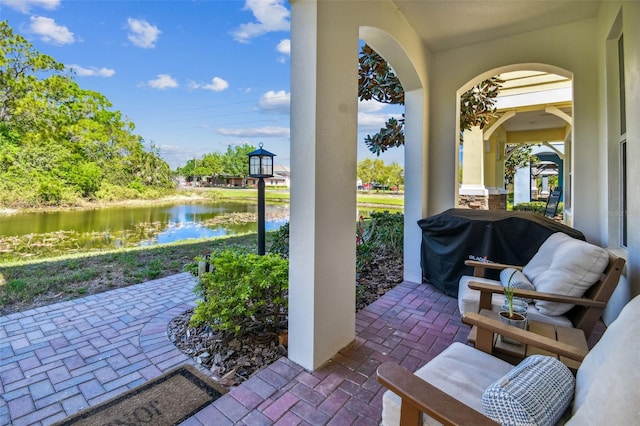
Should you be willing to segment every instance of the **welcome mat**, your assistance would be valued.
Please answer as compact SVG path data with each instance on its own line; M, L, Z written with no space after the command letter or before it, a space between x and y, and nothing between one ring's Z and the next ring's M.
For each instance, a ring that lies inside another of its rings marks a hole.
M62 421L53 426L79 425L86 426L111 425L128 425L151 424L155 426L172 426L178 424L207 406L227 391L191 365L183 365L149 381L121 395L93 407L89 407Z

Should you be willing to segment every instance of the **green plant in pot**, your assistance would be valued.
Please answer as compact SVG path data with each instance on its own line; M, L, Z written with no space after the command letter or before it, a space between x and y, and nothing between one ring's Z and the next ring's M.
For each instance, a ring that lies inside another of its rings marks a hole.
M526 329L526 316L525 312L516 312L514 305L514 288L511 284L511 280L518 271L514 271L510 276L507 284L504 288L505 304L508 308L507 310L503 310L499 312L499 317L502 322L522 329ZM502 341L514 344L521 345L521 343L511 339L501 336Z

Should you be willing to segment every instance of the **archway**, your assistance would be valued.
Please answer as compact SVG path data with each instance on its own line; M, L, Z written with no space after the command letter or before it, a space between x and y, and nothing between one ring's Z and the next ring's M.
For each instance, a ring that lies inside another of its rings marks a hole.
M558 185L563 188L566 199L570 200L570 179L571 163L573 92L571 74L564 70L543 64L520 64L494 70L477 77L458 92L459 97L469 88L489 77L496 76L502 80L500 92L495 100L496 111L489 124L482 129L474 128L464 131L460 159L461 170L457 197L459 206L480 209L510 209L513 202L523 202L525 192L530 202L532 191L531 184L531 170L527 152L551 155L553 162L561 165L554 169L559 178ZM539 163L535 171L539 173L543 182L544 194L548 194L548 169L542 170L543 163Z
M404 279L409 281L422 282L422 272L420 266L419 251L414 248L420 246L421 237L418 233L406 231L414 228L417 221L425 216L426 212L427 163L426 124L426 105L424 85L411 59L404 49L390 34L378 28L362 26L359 32L360 38L368 44L389 63L398 77L405 92L405 136L404 159L405 181L404 216Z

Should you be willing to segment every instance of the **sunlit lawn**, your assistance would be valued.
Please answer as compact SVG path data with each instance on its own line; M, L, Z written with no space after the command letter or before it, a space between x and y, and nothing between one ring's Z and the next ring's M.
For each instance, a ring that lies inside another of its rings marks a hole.
M257 249L257 233L239 236L225 237L200 241L188 240L169 244L116 250L94 254L74 254L44 260L16 262L0 265L0 314L22 310L20 305L34 300L41 305L46 305L53 299L59 301L127 286L183 272L183 268L198 256L203 256L218 248L235 246L253 250Z

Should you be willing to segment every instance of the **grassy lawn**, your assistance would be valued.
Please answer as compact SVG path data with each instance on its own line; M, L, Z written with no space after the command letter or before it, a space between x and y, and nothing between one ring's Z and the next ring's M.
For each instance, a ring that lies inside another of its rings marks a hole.
M227 237L195 242L190 240L163 245L116 250L94 254L78 254L36 261L24 261L0 265L0 314L4 315L14 311L19 311L32 307L39 306L140 283L148 280L160 278L182 272L185 265L193 261L195 257L205 255L217 248L237 246L255 250L257 246L257 234L249 234L240 236Z
M396 207L402 207L404 204L404 194L383 193L371 192L373 193L357 192L357 202L364 204L386 205ZM213 188L209 190L215 193L218 200L231 199L236 199L253 201L257 199L257 189L251 188L244 189L238 188ZM290 195L288 190L274 190L266 189L265 194L266 200L277 201L289 201Z

